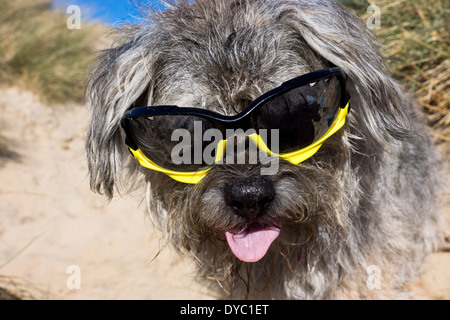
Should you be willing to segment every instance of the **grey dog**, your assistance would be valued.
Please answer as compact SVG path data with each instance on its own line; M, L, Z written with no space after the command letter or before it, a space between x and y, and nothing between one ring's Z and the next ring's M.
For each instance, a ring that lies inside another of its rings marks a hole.
M417 275L425 256L435 248L441 236L439 229L439 158L429 136L420 109L390 76L375 39L362 20L335 2L320 0L196 0L192 1L169 1L168 9L159 11L145 10L140 23L123 27L116 45L102 53L88 83L87 98L92 115L86 145L92 190L111 198L115 193L143 187L152 220L168 242L197 261L200 278L226 298L304 299L377 298L395 298L406 291L405 285ZM291 79L314 71L338 66L345 77L345 88L351 98L350 108L345 125L325 142L316 154L298 165L280 159L276 174L263 176L260 171L262 164L215 164L198 184L190 184L176 181L164 173L142 167L129 152L121 122L125 114L135 107L172 105L210 110L228 116L239 113L258 97ZM244 235L255 234L255 225L261 235L248 238L247 244L264 253L254 262L240 254L227 235L238 230Z

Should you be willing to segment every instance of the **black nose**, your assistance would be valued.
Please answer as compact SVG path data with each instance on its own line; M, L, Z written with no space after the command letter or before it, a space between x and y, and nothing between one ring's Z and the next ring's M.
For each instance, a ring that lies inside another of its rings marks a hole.
M254 176L247 178L241 178L226 186L225 189L225 202L234 209L237 214L250 219L254 219L261 215L266 209L275 196L275 190L272 182L267 178L263 176Z

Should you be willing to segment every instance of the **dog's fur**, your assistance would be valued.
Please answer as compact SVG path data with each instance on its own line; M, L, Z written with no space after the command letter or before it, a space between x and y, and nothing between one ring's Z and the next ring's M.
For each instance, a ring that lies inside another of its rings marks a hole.
M167 11L145 13L139 24L124 27L117 45L102 54L88 84L88 101L92 114L87 140L87 152L92 189L111 198L114 192L130 185L145 186L150 215L167 239L179 250L191 254L198 262L199 272L226 298L299 298L303 299L340 298L394 298L404 291L404 285L418 273L424 256L435 248L439 235L438 198L439 190L438 157L428 135L420 110L391 78L373 36L360 19L336 3L323 0L195 0L171 2ZM224 200L225 187L236 180L259 176L259 165L218 165L197 185L179 183L164 174L141 168L127 150L119 120L146 91L145 100L138 105L174 105L204 108L231 115L237 113L262 94L294 77L333 65L340 66L346 77L347 89L351 96L351 109L344 128L327 140L317 154L298 166L281 160L278 174L269 178L277 194L258 222L265 225L281 224L281 233L264 258L256 263L242 263L232 253L225 239L224 230L244 226L248 222L236 213ZM381 273L381 289L369 286L370 266L376 266Z

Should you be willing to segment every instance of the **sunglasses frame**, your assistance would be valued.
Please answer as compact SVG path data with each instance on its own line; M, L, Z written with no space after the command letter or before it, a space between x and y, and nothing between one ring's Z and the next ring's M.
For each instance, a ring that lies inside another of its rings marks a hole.
M334 67L335 68L324 69L312 72L295 78L285 82L278 87L262 95L254 101L239 114L228 116L204 109L179 107L174 105L165 105L141 107L134 108L124 115L121 121L121 125L126 135L126 143L133 155L140 163L144 167L164 173L176 180L185 183L196 184L206 175L211 168L208 168L192 172L183 172L166 169L156 164L144 155L132 138L128 121L134 118L138 118L165 115L194 116L207 119L213 124L215 128L225 132L225 129L246 129L251 128L248 120L250 114L254 112L266 102L293 89L303 85L335 76L339 82L341 90L339 111L334 121L327 132L317 141L297 151L284 154L278 154L272 153L258 134L249 135L249 137L258 147L262 151L271 156L277 156L286 160L294 164L298 164L309 158L316 153L326 139L337 131L344 125L346 116L348 112L350 96L346 90L344 78L340 68ZM226 144L226 140L222 140L218 145L219 154L222 155ZM216 159L216 162L221 159Z

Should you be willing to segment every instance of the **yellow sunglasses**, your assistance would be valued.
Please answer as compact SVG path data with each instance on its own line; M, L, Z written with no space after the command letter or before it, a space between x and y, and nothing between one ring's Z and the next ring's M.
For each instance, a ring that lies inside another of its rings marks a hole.
M197 184L207 175L213 165L221 163L225 156L225 152L230 135L235 129L250 130L249 139L257 146L258 150L272 157L278 157L296 165L303 162L314 155L328 138L343 127L349 108L349 96L345 89L344 79L340 68L331 68L317 71L292 79L258 98L240 113L233 116L225 116L205 109L189 108L182 108L175 106L157 106L134 108L124 116L121 123L126 135L126 142L131 152L143 167L164 173L180 183ZM226 139L218 138L211 143L211 134L214 130ZM271 130L271 140L260 132L264 130ZM201 158L206 154L211 155L211 160ZM181 143L179 137L185 137Z

